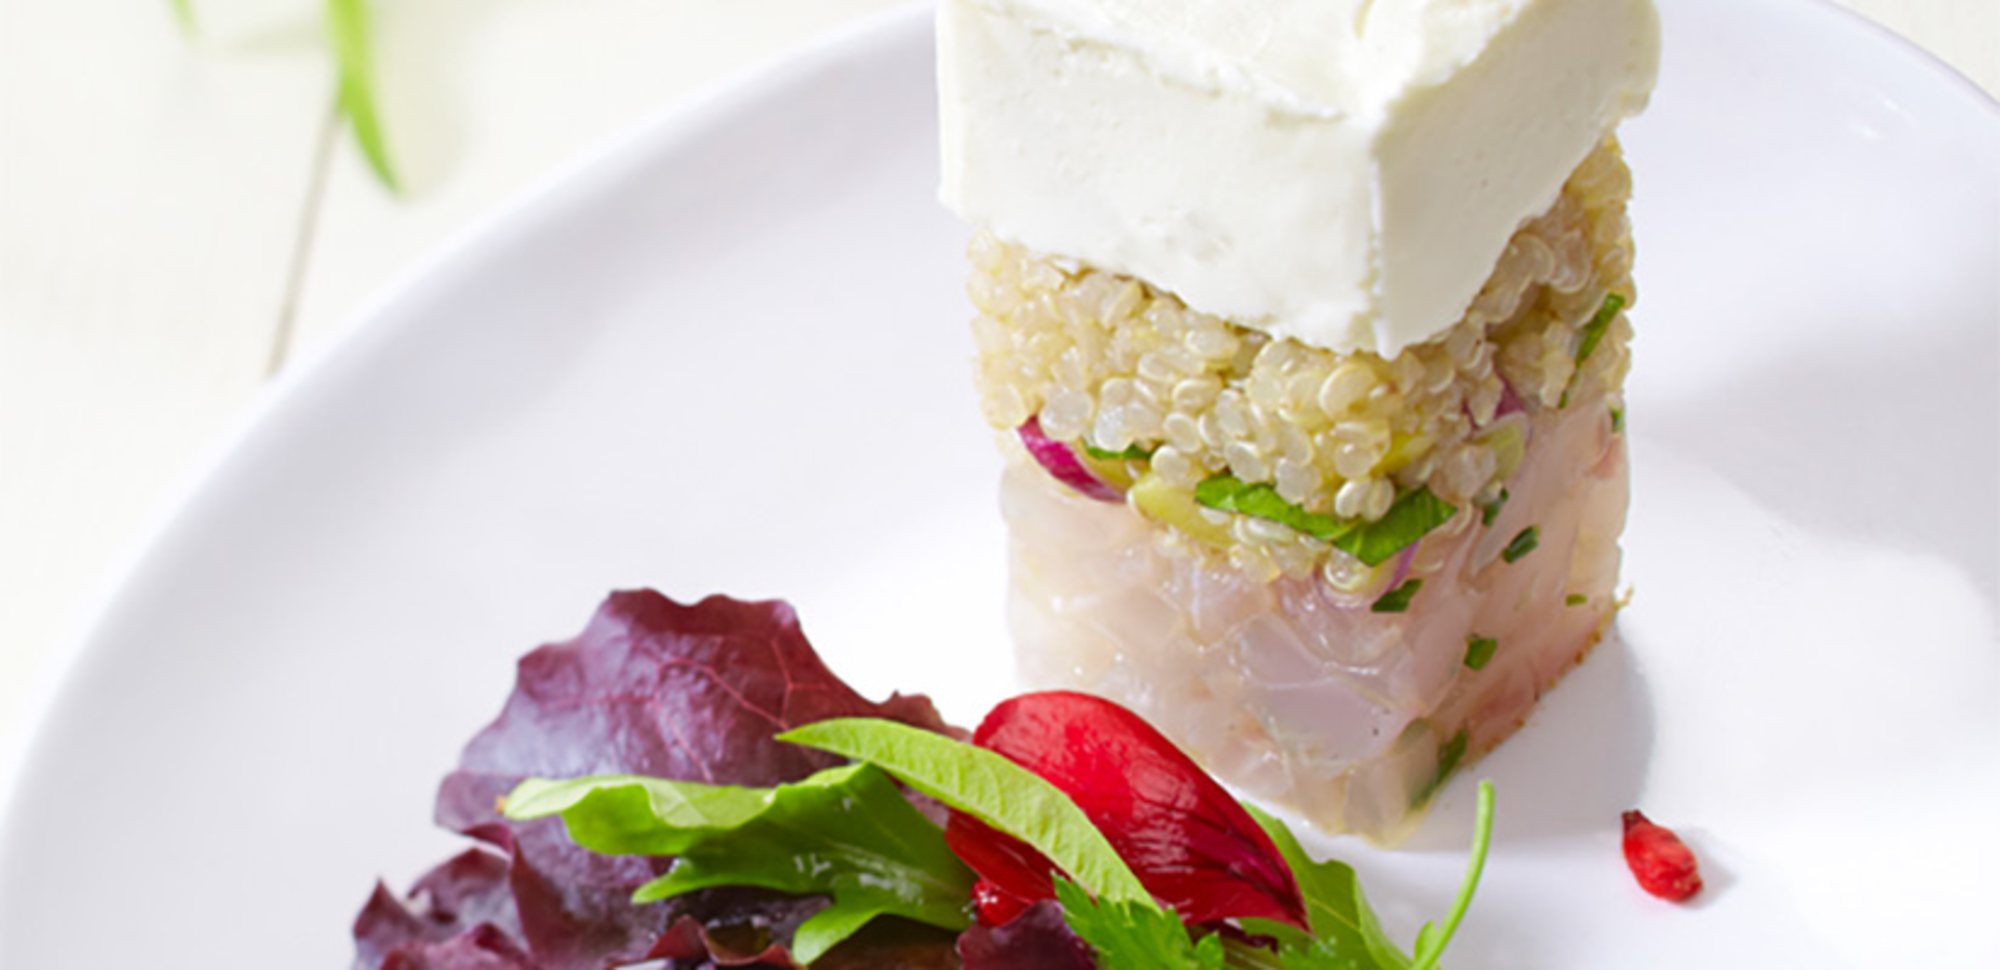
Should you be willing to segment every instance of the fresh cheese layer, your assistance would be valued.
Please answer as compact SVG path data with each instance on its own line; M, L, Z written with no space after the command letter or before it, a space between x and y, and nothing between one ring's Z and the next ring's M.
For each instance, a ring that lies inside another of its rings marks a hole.
M1333 351L1371 350L1385 357L1440 333L1460 319L1517 227L1552 204L1568 175L1620 119L1644 107L1658 67L1658 22L1650 0L945 0L937 22L944 201L960 215L1013 243L1145 279L1204 312Z

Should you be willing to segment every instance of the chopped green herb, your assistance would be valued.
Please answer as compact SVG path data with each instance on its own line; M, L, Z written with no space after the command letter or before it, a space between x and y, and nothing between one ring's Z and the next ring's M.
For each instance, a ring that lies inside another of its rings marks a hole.
M1346 533L1330 540L1334 546L1353 555L1369 566L1379 566L1418 541L1431 531L1445 524L1456 514L1457 509L1437 497L1426 487L1421 486L1399 496L1382 518L1376 521L1357 523Z
M1615 406L1610 408L1612 433L1616 434L1624 433L1625 428L1625 409Z
M952 931L969 925L963 904L975 878L944 841L943 831L917 811L880 768L858 763L823 771L797 783L758 789L613 775L570 781L525 780L504 800L507 817L523 820L561 814L574 842L597 853L678 857L672 870L635 891L634 902L652 902L715 886L752 886L789 893L830 895L833 903L797 927L791 946L796 959L807 964L879 916L899 916Z
M1371 611L1378 613L1402 613L1407 611L1413 598L1423 586L1423 579L1410 579L1394 589L1384 594L1371 605Z
M1440 747L1438 753L1437 767L1432 777L1418 791L1412 801L1413 808L1426 804L1443 786L1463 760L1469 745L1469 734L1462 729Z
M1566 606L1572 607L1584 605L1588 602L1588 596L1581 594L1571 594L1566 597L1565 602Z
M1516 535L1508 544L1502 552L1502 558L1509 564L1515 563L1536 549L1539 543L1539 526L1529 526Z
M1620 293L1608 293L1600 308L1581 329L1581 339L1575 354L1575 363L1581 365L1594 351L1600 343L1609 326L1626 303L1625 299Z
M1103 461L1134 460L1149 460L1153 453L1154 449L1147 449L1135 444L1120 451L1115 451L1104 449L1085 443L1084 450L1089 457Z
M1510 493L1507 489L1503 488L1498 498L1491 502L1481 507L1481 524L1485 527L1490 527L1496 519L1502 508L1510 498Z
M1467 650L1464 660L1465 666L1473 670L1481 670L1493 658L1499 642L1493 638L1474 635L1469 637Z
M1606 331L1626 302L1623 296L1615 292L1608 294L1600 308L1580 330L1581 338L1574 357L1580 375L1581 366L1601 342ZM1576 379L1573 374L1570 387L1566 387L1558 404L1558 408L1566 408Z

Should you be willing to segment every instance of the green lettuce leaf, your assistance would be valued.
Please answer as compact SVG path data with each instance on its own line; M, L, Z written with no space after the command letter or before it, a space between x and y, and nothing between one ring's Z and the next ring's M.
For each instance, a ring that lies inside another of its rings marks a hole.
M1054 886L1066 922L1078 937L1096 949L1098 966L1107 970L1222 970L1226 956L1222 938L1212 934L1194 942L1182 921L1173 913L1155 906L1129 901L1094 900L1074 882L1058 877Z
M519 821L561 814L573 840L592 851L608 854L679 856L673 870L634 893L637 904L716 886L754 886L789 893L830 895L832 904L800 925L790 946L796 959L807 964L878 916L894 915L950 930L964 930L973 875L947 847L941 829L915 809L881 770L866 764L824 770L798 783L760 789L615 775L561 782L533 779L522 782L505 800L506 815Z
M849 718L818 721L779 735L779 739L873 764L907 785L1038 849L1099 901L1158 908L1151 896L1104 836L1065 793L999 754L931 732L880 719Z

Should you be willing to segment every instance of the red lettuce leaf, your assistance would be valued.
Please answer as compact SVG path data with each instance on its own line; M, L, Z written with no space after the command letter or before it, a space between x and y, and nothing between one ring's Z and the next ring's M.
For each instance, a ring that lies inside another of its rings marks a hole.
M633 890L667 870L670 860L600 856L573 845L558 818L517 824L498 815L495 802L524 778L621 773L722 784L769 786L801 779L839 759L774 740L774 735L807 723L833 717L883 717L964 737L943 723L927 699L897 695L881 705L866 700L832 674L808 644L788 604L712 597L690 607L648 590L611 594L578 638L538 648L519 661L516 686L498 718L475 737L439 790L435 818L442 825L488 843L501 852L506 900L489 922L544 970L594 970L644 961L683 915L724 936L743 926L778 925L778 940L825 901L766 893L757 901L719 889L637 907L628 901ZM421 909L394 916L398 902L379 889L356 924L357 950L364 970L385 965L399 930L403 946L444 947L471 929ZM498 952L487 935L451 951L481 958ZM703 956L669 961L675 968L711 965Z
M1268 835L1219 784L1141 717L1107 700L1075 692L1046 692L1018 696L993 708L974 735L974 742L1026 767L1068 794L1107 838L1149 891L1192 925L1232 918L1263 918L1306 928L1304 901L1292 873ZM956 816L947 829L947 840L965 862L1000 891L1027 901L1053 898L1052 864L1035 849Z
M487 927L507 940L518 937L518 924L513 899L507 883L508 858L478 847L462 853L428 872L412 887L407 901L398 899L379 883L353 925L358 967L368 970L384 966L392 959L422 959L416 966L456 967L443 953L474 953L493 949L486 933L462 944L454 941Z
M422 943L399 948L388 955L381 966L383 970L540 970L539 965L523 952L514 940L492 924L481 924L443 943Z
M1092 949L1069 928L1059 905L1052 901L1041 901L1032 905L1018 917L1002 926L973 925L959 936L957 950L964 970L1020 970L1025 967L1040 970L1094 970L1096 964Z

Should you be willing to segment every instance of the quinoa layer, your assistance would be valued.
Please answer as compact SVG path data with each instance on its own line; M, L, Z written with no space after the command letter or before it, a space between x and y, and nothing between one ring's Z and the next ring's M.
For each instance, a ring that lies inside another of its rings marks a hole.
M1201 555L1222 557L1247 576L1264 580L1320 574L1335 589L1358 590L1374 584L1381 567L1296 524L1301 518L1228 512L1200 492L1204 483L1263 487L1318 522L1379 522L1402 500L1424 489L1453 514L1495 507L1522 459L1529 420L1544 411L1619 410L1629 359L1632 247L1626 209L1631 180L1615 140L1607 140L1574 172L1552 207L1517 231L1463 319L1437 337L1387 360L1369 352L1336 354L1201 313L1142 281L1034 253L982 234L969 249L979 392L986 417L996 428L1014 430L1034 419L1047 439L1072 444L1100 476L1127 487L1128 503Z

